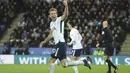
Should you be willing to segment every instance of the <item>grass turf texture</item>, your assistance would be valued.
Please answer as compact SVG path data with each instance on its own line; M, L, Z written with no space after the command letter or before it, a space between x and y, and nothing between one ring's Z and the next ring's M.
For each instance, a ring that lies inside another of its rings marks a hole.
M0 73L48 73L48 65L24 65L26 64L22 65L18 64L12 65L2 65L1 63L0 68ZM107 65L92 65L91 64L92 68L90 71L87 67L81 66L77 67L79 68L79 73L106 73L107 69ZM67 68L63 68L60 66L56 65L55 69L55 73L74 73L74 69L73 71L72 67ZM119 65L118 67L119 69L117 73L130 73L130 66L124 65ZM113 73L113 69L112 68L112 73Z

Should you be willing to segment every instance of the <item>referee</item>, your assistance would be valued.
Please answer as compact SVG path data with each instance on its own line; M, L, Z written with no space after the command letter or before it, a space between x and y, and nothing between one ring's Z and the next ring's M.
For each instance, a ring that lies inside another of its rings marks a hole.
M105 45L105 52L104 59L108 64L108 69L107 73L111 73L111 65L114 69L114 73L116 73L118 69L112 62L111 63L110 56L114 55L113 54L114 48L112 44L113 40L112 32L111 31L108 27L108 22L107 21L103 21L103 25L102 23L103 27L102 34L102 40L104 41ZM99 45L100 44L95 45L98 47Z

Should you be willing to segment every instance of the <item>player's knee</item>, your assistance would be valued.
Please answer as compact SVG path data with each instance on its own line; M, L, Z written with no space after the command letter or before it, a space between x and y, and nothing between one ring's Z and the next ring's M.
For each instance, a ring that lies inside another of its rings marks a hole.
M111 59L107 58L106 57L105 62L109 62L109 60Z
M61 63L62 67L64 68L68 67L66 65L66 63Z
M109 57L108 56L104 56L104 59L105 61L109 59Z
M105 62L108 62L108 59L105 59Z

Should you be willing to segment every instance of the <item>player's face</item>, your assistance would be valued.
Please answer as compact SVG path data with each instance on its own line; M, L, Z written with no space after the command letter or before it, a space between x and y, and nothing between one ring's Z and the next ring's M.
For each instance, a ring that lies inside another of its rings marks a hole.
M53 21L56 20L57 16L57 12L55 11L50 11L50 17Z

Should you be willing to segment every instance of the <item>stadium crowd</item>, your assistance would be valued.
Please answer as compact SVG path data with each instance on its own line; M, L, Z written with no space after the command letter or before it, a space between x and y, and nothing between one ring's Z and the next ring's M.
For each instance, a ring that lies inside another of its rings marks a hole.
M17 1L19 0L0 0L0 40L4 34L6 30L7 29L11 27L11 24L14 19L21 11L22 3L20 1L22 0Z
M7 28L10 27L10 24L15 16L15 11L13 11L14 9L14 5L15 7L16 3L11 1L9 2L5 2L7 1L0 0L0 36L1 34L0 38L1 38Z
M69 3L69 15L68 20L73 22L75 24L75 28L77 28L82 35L83 39L82 43L84 48L84 54L93 54L90 52L91 48L95 48L97 43L101 39L101 35L102 27L101 25L104 17L106 16L104 15L108 15L108 20L110 28L112 31L114 41L114 45L117 50L117 54L121 49L121 46L123 42L125 39L127 31L130 31L130 17L129 13L130 13L129 5L130 3L126 0L71 0ZM44 0L24 0L23 6L24 9L21 11L25 13L24 14L23 18L21 18L21 20L18 25L18 28L14 29L12 33L8 42L10 47L21 47L25 48L32 47L39 47L39 43L47 37L49 30L49 22L50 24L49 14L48 12L51 7L53 7L57 8L59 17L61 14L62 16L63 8L62 2L57 0L55 1L48 2ZM7 15L4 17L0 17L1 18L13 17L15 15L13 8L14 10L16 6L13 6L17 3L13 2L13 4L11 3L10 2L11 6L6 6L7 8L10 7L13 9L9 8L10 14L10 15L7 14L8 12L9 11L5 9L4 7L2 11L6 11L6 13L5 12L3 13ZM65 36L66 42L70 42L69 33L69 31L66 26L65 32ZM53 47L54 44L53 39L47 43L44 47ZM9 23L4 23L4 27L5 26L11 22L5 21ZM99 47L103 47L104 45L103 41L102 40L102 45ZM11 13L12 9L13 10L14 12Z

